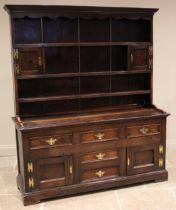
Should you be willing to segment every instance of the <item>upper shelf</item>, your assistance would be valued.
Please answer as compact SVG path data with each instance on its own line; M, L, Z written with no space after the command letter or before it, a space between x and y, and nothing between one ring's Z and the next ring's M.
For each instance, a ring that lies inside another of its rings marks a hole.
M111 17L104 19L97 20L97 18L87 19L78 17L74 19L70 19L69 17L61 17L53 19L45 17L41 18L37 18L33 19L26 17L19 19L14 18L12 22L13 26L13 40L14 44L45 44L45 46L65 45L69 45L82 44L83 46L88 45L93 43L102 45L110 42L116 44L123 44L123 42L151 42L152 38L151 36L152 24L151 20L142 20L144 19L133 20L125 18L118 20ZM20 32L23 31L23 33Z
M131 74L145 74L145 73L147 74L153 72L150 70L126 70L124 71L107 71L93 72L89 72L73 73L66 73L50 74L46 74L30 75L21 75L17 76L17 79L21 80L26 79L32 79L49 78L54 78L67 77L71 77L88 76L92 76L109 75L114 75Z
M74 42L70 43L72 42L55 43L40 43L24 44L15 44L14 48L29 48L34 47L32 48L41 47L58 47L62 46L66 47L73 46L110 46L127 45L137 45L141 44L145 45L149 45L152 43L150 42L114 42L111 41L107 42Z

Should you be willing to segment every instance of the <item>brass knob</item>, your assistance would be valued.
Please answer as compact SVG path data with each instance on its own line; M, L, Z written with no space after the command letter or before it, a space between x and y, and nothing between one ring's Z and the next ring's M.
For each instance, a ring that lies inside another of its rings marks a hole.
M51 146L55 144L57 140L58 139L51 138L49 140L48 138L45 142Z
M38 65L41 66L42 66L42 59L40 55L38 58Z
M146 135L149 129L144 127L140 129L140 132L144 135Z
M105 156L105 153L98 153L96 156L96 157L98 160L102 160Z
M94 135L98 140L102 140L104 138L105 134L103 133L98 133Z
M104 176L105 172L105 171L100 170L96 172L95 175L99 177L100 178Z
M73 174L73 166L70 166L69 169L70 174Z

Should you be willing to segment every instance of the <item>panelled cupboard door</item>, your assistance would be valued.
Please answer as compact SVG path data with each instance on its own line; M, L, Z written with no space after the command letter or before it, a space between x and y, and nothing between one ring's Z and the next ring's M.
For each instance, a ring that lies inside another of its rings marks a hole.
M130 46L130 69L133 70L151 70L152 68L152 48L151 46L146 44L140 44L138 45Z
M43 49L41 48L20 48L18 49L14 49L14 68L16 72L17 75L32 75L39 74L42 72L43 68Z
M150 145L136 146L128 148L127 149L127 175L132 175L145 173L157 170L158 169L159 159L159 148L158 144L154 144L156 145Z
M73 180L73 169L72 156L64 156L62 157L58 157L42 159L38 160L37 166L38 176L38 184L40 189L46 189L50 188L59 187L72 184Z

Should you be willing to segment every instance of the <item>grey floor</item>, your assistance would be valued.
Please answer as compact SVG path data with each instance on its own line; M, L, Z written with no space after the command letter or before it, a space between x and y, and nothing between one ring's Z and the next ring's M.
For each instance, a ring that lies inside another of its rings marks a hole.
M0 210L23 210L21 209L30 210L176 210L176 145L167 145L167 169L169 172L169 180L166 182L143 184L126 188L109 190L104 192L100 192L78 196L71 197L62 199L57 199L45 202L35 205L24 207L21 201L20 194L16 187L16 173L17 175L16 157L14 156L0 157Z

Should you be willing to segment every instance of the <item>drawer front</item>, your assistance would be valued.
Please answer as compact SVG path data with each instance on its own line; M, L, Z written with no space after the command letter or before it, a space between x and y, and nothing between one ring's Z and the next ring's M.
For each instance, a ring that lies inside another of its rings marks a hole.
M107 168L102 168L91 170L84 171L82 174L82 181L88 181L96 179L101 179L111 177L119 176L119 168L117 167L109 167Z
M103 151L88 153L84 155L82 155L81 160L82 163L86 163L99 161L110 160L119 158L118 151L116 150L111 150L109 151Z
M105 130L96 131L82 132L81 135L81 142L84 143L88 143L102 141L115 140L119 140L120 138L120 130L118 129L107 129Z
M134 138L148 136L152 135L156 135L160 134L160 129L161 131L160 126L162 125L158 124L145 124L141 125L133 126L126 127L126 138Z
M30 149L37 149L48 148L58 146L71 145L72 143L72 134L63 134L61 135L47 136L31 138L30 141Z

